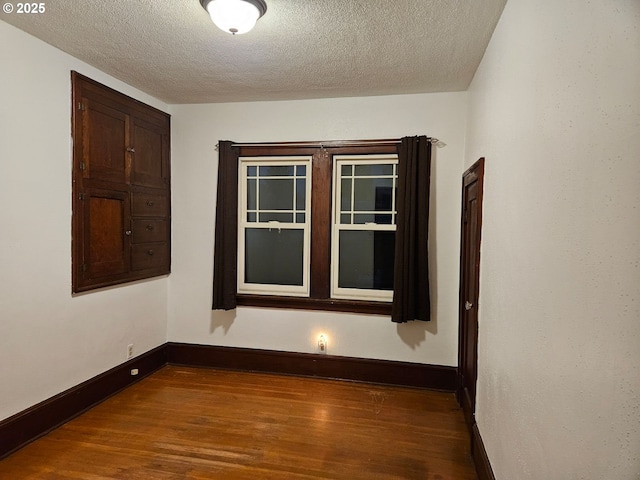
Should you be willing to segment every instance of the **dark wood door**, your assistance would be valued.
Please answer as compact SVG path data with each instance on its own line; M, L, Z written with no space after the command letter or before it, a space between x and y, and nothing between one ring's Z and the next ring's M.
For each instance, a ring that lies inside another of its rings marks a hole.
M131 176L131 184L159 188L167 187L169 179L169 133L168 118L165 125L157 125L136 116L132 120L133 125L130 152L133 158Z
M470 432L475 422L475 413L477 368L478 311L480 248L482 217L482 201L484 166L484 158L482 158L463 174L462 191L461 249L460 286L459 309L459 384L458 399L463 409L467 425Z
M124 184L127 179L128 160L127 155L127 146L129 142L129 116L121 111L89 98L83 98L82 125L82 135L83 147L81 168L85 179L90 179Z
M129 202L129 196L127 192L96 189L87 189L81 200L84 217L84 231L82 236L83 248L83 263L79 266L81 275L85 283L103 280L105 277L123 275L128 271L130 243L129 238L131 234L127 213L130 209Z

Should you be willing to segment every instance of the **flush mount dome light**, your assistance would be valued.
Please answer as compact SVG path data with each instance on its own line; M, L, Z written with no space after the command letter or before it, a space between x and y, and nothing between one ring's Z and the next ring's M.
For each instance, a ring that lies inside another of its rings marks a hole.
M267 6L264 0L200 0L201 5L205 8L211 17L212 21L223 31L233 34L242 34L251 30L255 25L257 21L267 11Z

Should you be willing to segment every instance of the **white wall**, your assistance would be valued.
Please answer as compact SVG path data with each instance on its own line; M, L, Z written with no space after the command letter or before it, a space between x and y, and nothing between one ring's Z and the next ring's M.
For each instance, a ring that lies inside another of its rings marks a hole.
M469 165L482 155L486 157L484 224L482 241L477 422L498 480L639 479L640 472L640 3L636 0L595 1L509 0L469 92L468 140L465 163Z
M167 278L162 278L76 296L71 295L71 152L70 123L71 110L70 69L77 71L166 111L167 106L145 95L5 23L0 21L0 195L0 333L0 420L126 361L126 345L133 343L136 355L166 342L166 316Z
M329 354L447 365L457 365L457 314L460 196L460 180L462 171L466 105L466 93L439 94L298 101L173 106L172 111L173 185L173 265L169 283L169 312L168 337L170 341L302 352L315 352L317 334L322 331L329 335ZM234 312L211 311L215 199L217 176L217 153L214 148L218 140L250 142L392 138L423 134L439 137L449 146L436 150L433 165L432 219L435 227L432 240L434 319L431 323L417 322L396 326L388 317L319 312L240 307Z

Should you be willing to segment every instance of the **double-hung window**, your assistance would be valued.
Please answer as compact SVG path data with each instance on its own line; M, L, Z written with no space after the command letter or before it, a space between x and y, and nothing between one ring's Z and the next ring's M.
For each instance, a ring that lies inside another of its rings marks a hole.
M342 155L334 157L334 186L332 231L331 292L332 298L361 299L380 301L391 301L393 294L393 279L396 219L397 155Z
M307 297L309 293L310 275L311 184L311 156L290 156L277 158L241 157L239 161L238 276L238 293L269 295L281 295Z

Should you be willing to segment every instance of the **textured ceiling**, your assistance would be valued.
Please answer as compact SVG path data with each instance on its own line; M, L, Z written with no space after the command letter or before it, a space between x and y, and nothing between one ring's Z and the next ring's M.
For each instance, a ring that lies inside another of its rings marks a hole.
M481 59L506 0L267 0L268 10L250 33L233 36L219 30L196 0L47 0L45 14L0 14L0 18L119 79L168 103L198 103L292 99L458 91L466 90Z

